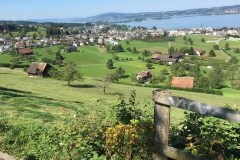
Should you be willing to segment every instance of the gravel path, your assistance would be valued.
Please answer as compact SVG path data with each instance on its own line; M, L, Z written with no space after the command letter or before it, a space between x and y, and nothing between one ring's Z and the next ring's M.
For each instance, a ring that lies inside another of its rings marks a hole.
M0 152L0 160L16 160L16 158L14 158L14 157L9 155L5 153Z

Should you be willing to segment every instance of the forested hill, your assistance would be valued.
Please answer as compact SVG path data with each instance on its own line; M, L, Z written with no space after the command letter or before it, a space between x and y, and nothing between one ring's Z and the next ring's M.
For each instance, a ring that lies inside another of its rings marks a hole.
M221 7L205 8L192 9L184 10L171 11L161 12L154 12L134 13L119 13L111 12L98 15L90 17L81 18L75 17L75 18L55 19L32 19L28 21L43 22L58 22L65 23L94 22L100 21L109 22L120 22L137 21L141 21L151 19L163 19L175 17L192 16L197 16L202 15L200 16L209 15L213 15L234 14L240 14L240 5L237 5L233 6L225 6Z

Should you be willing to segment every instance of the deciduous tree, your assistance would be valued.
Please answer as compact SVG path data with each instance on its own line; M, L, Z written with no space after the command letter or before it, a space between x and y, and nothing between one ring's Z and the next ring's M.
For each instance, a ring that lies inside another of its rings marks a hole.
M83 75L77 70L76 65L72 62L67 62L64 67L61 75L61 79L64 81L67 81L67 83L69 86L71 82L77 80L82 81L83 79Z

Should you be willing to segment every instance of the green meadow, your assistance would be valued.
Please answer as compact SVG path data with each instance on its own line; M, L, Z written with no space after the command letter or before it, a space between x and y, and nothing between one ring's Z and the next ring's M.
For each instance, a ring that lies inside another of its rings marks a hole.
M114 60L114 67L116 68L121 66L129 77L119 80L122 82L132 84L131 75L136 74L143 70L147 70L146 63L138 58L143 57L142 50L159 51L168 55L168 49L170 45L176 48L180 48L185 46L190 47L191 45L185 45L182 37L178 37L175 41L170 43L166 42L156 42L150 43L138 41L130 41L129 45L125 41L120 42L124 49L136 47L138 53L132 53L127 51L116 53L107 53L105 49L98 46L91 46L79 47L77 52L68 53L60 52L65 61L73 61L79 70L84 76L84 82L73 82L71 87L67 86L65 82L55 80L48 78L32 78L27 76L23 69L16 69L12 70L5 68L0 68L0 110L2 117L18 117L12 119L12 123L24 123L32 121L38 121L42 123L62 123L72 118L77 111L84 115L90 114L102 114L111 117L113 106L117 103L120 96L128 98L132 90L136 90L137 98L143 109L153 115L153 109L152 94L153 88L117 84L111 83L107 90L107 94L103 94L103 82L101 81L106 75L115 71L115 69L107 69L106 62L109 59L113 59L114 56L118 56L120 60ZM205 94L180 91L171 91L173 95L184 97L211 104L223 106L227 105L234 106L240 106L240 91L229 88L222 88L223 96ZM204 49L208 52L215 43L201 43L202 36L207 41L216 41L220 37L201 35L191 35L189 36L193 41L193 49ZM53 46L45 48L34 48L33 51L37 62L41 62L44 57L55 59L55 53L59 50L61 46ZM173 119L173 123L176 124L182 120L184 116L183 111L173 107L171 114ZM217 55L215 58L208 58L204 61L218 61L222 62L229 58L227 54L220 51L216 51ZM152 74L158 75L162 69L170 70L170 67L166 65L153 64ZM8 54L0 54L0 63L11 63L14 57ZM23 64L30 64L30 61L19 61ZM237 46L236 41L229 46ZM62 69L58 65L54 67ZM201 67L207 72L207 68ZM150 58L150 55L144 58ZM222 45L223 40L219 43Z
M12 123L18 124L19 123L27 123L33 121L41 123L46 123L57 124L62 123L70 119L74 118L74 114L79 113L83 116L90 114L103 114L110 118L112 113L113 106L118 103L118 98L121 96L128 98L132 90L136 90L137 100L142 108L142 109L153 115L153 107L152 94L153 88L149 88L136 86L131 86L111 83L107 90L107 94L103 94L103 82L87 78L82 82L75 81L70 87L66 85L66 82L54 80L49 78L35 78L27 76L27 74L21 70L12 70L4 68L0 68L0 110L2 118L7 117L11 119ZM224 89L224 96L211 95L207 94L186 92L184 91L171 91L173 95L187 98L210 104L222 106L228 105L231 106L240 106L240 91L228 89ZM172 118L172 123L175 124L179 123L184 117L183 110L172 108L171 114Z

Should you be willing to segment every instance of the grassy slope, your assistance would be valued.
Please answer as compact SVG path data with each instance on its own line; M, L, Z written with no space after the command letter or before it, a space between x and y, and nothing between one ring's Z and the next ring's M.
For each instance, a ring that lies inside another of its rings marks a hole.
M130 86L115 84L110 84L106 95L103 94L102 89L102 82L89 79L87 79L83 82L74 82L72 87L67 87L64 82L48 79L33 78L29 77L25 73L20 70L12 70L0 68L0 109L1 115L8 117L15 117L11 120L15 123L24 123L32 121L37 121L47 123L61 123L69 119L71 119L76 111L80 111L83 116L90 113L98 115L99 114L103 114L110 117L112 107L117 101L120 95L127 97L132 90L136 90L137 96L137 100L145 107L142 108L152 114L153 114L152 92L153 89L149 88ZM229 90L226 96L220 96L204 94L179 91L172 91L172 95L180 96L211 104L223 106L226 104L240 106L240 100L239 102L240 95L238 90L233 92ZM175 108L173 108L171 113L174 125L184 118L183 111Z
M238 65L239 63L240 65L240 53L235 53L234 50L236 48L240 48L240 41L234 41L230 39L231 40L223 40L220 42L220 46L223 47L225 47L225 43L229 43L230 50L225 51L233 56L235 56L239 61Z

